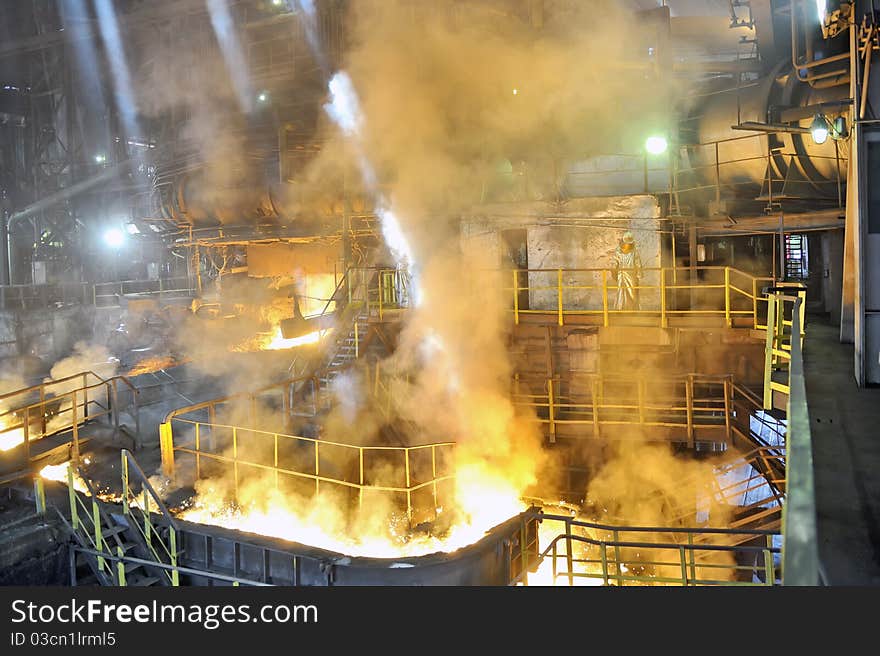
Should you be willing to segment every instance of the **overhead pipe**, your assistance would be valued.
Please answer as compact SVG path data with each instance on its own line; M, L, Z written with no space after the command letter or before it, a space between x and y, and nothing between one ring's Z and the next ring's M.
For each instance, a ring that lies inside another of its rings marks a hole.
M21 220L28 218L84 192L116 176L120 169L128 164L128 159L87 179L53 193L4 218L2 228L0 228L0 244L5 254L3 271L0 280L13 284L13 256L12 237L14 225Z
M797 79L801 82L809 83L812 87L814 81L835 77L839 78L832 86L845 84L848 80L849 67L822 74L801 76L800 69L810 69L839 61L848 60L850 56L849 52L842 53L818 60L813 59L812 42L809 30L805 20L805 42L807 46L807 62L799 63L798 43L799 35L797 27L797 14L800 0L791 0L790 8L791 26L791 53L792 63Z

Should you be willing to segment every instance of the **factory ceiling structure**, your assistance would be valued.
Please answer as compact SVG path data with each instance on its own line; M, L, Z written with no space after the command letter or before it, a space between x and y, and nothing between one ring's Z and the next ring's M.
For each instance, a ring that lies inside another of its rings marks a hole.
M877 85L870 73L880 45L875 7L865 0L438 0L0 0L0 483L11 501L0 507L0 583L124 586L330 585L823 585L880 583L880 482L874 431L880 370L880 276L874 191Z

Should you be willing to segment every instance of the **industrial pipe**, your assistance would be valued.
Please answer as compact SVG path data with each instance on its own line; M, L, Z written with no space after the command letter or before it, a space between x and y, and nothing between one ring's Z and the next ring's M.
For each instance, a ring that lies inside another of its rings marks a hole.
M798 44L797 13L799 5L799 0L791 0L791 41L792 63L796 76L799 81L811 84L815 80L838 76L848 75L848 68L836 70L832 72L823 74L817 76L808 74L805 78L800 76L800 68L809 70L816 67L844 60L850 57L848 52L842 53L818 60L812 59L812 48L808 49L808 61L804 63L799 63ZM808 29L805 29L805 40L807 40ZM842 79L838 84L843 84Z

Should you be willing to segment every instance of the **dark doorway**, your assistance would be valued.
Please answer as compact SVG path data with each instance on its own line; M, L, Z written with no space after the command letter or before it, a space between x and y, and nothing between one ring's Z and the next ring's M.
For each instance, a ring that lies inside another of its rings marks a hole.
M502 239L510 265L517 272L516 279L518 306L520 310L529 309L528 266L527 229L511 229L502 231Z

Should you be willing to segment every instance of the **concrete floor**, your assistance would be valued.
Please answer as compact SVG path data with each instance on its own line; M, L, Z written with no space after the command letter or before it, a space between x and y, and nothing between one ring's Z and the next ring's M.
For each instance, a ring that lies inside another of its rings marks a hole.
M805 375L813 446L820 558L827 583L833 585L880 585L880 389L858 389L853 374L853 345L839 343L839 329L823 316L809 316L806 323L805 356Z

